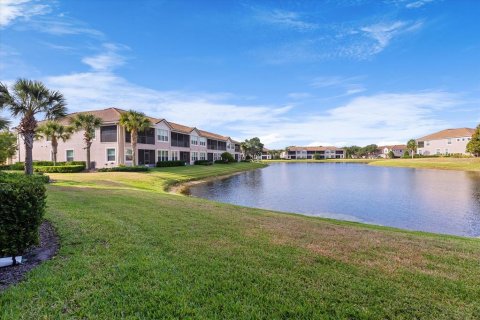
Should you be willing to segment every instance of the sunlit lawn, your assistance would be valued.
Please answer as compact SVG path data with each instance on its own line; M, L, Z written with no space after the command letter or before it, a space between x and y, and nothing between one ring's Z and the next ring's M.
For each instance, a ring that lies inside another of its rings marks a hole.
M149 173L103 173L51 175L57 182L48 187L48 218L56 225L61 238L62 247L57 257L34 270L24 282L0 294L0 319L118 319L200 318L235 319L286 319L342 318L347 319L472 319L480 317L480 240L401 231L393 229L251 209L165 193L163 188L179 180L185 181L254 168L259 165L242 163L230 166L168 168Z

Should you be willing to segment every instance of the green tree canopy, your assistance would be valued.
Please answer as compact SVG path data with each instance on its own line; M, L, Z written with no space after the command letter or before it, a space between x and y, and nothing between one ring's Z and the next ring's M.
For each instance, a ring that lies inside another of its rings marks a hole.
M0 163L5 163L8 158L10 158L15 155L17 146L17 140L16 135L12 133L7 131L2 131L4 132L0 132Z
M119 123L131 134L132 156L132 162L134 166L137 165L137 161L136 157L137 151L137 145L138 133L150 128L152 124L148 117L144 113L135 111L130 109L129 111L121 114Z
M471 138L466 147L466 151L477 157L480 156L480 123L476 128L475 132L474 133Z
M411 156L413 159L415 152L416 154L417 148L417 144L415 140L414 139L410 139L407 143L407 149L408 149Z
M61 140L64 142L70 138L75 128L71 126L66 126L62 124L57 121L48 121L40 126L37 131L37 134L51 140L52 152L52 158L54 165L56 165L57 159L58 142Z
M247 139L241 143L241 148L243 152L246 157L251 156L249 157L253 158L258 155L261 155L262 151L263 151L264 145L260 140L258 137L253 137L255 138Z

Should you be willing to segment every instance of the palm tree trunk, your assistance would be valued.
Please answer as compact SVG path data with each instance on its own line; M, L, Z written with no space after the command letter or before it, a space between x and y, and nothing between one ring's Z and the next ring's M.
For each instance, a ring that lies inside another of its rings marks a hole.
M137 134L136 130L132 130L131 135L132 153L132 160L133 166L136 166L137 164L137 156L136 158L137 150Z
M87 143L86 152L86 169L89 170L90 170L90 149L91 143Z
M32 152L33 146L34 134L33 132L31 133L26 133L24 134L25 154L25 174L28 175L32 175L33 173L33 156Z
M52 155L53 165L56 166L57 159L57 155L58 143L55 137L52 136L51 147L52 145Z

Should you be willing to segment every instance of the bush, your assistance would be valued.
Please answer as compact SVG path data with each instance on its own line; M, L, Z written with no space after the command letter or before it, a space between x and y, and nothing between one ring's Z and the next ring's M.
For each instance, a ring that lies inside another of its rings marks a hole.
M405 158L410 158L410 156L409 151L406 150L403 155L402 157Z
M26 176L22 174L12 174L0 173L0 256L15 256L21 254L30 246L38 243L38 229L42 221L46 205L46 189L44 185L45 176L34 175L32 176Z
M34 166L34 170L35 172L46 173L72 173L84 171L85 167L84 165L58 165L56 166Z
M223 162L228 163L235 162L235 160L232 154L228 152L223 152L221 155L222 161L225 161Z
M143 166L117 166L119 167L102 168L97 170L100 172L143 172L148 171L151 169L149 167Z
M58 162L57 161L56 166L64 166L79 165L83 166L83 169L87 168L86 167L86 162L84 161L72 161L70 162ZM9 166L10 167L4 169L0 168L0 170L24 170L24 162L18 162L16 163ZM42 166L40 167L49 166L54 166L52 161L33 161L33 166L36 167Z
M24 168L24 163L22 162L19 162L15 163L11 165L10 166L9 170L24 170L25 166Z
M196 165L212 165L213 163L212 161L206 160L197 160L193 163Z
M181 166L185 166L186 164L186 162L185 161L181 161L177 160L179 161L160 161L156 163L156 167L170 167Z
M225 162L224 160L215 160L214 163L217 164L229 164L229 162Z
M314 154L313 157L314 160L320 160L321 158L320 154Z

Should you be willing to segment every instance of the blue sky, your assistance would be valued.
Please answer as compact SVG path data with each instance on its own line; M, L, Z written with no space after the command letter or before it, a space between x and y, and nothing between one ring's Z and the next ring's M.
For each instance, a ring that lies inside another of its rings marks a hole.
M475 127L480 121L480 2L464 0L386 0L264 1L86 1L0 0L0 81L10 83L19 77L41 80L51 88L62 91L66 97L70 111L115 107L140 110L150 115L243 139L258 135L271 149L294 145L329 145L402 143L409 139L449 127Z

